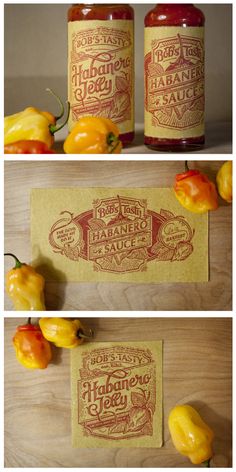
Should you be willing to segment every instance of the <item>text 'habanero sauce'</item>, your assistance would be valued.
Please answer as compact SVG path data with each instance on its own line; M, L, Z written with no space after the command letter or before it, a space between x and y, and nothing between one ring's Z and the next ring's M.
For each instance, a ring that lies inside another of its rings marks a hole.
M164 151L186 151L198 149L204 145L204 27L205 19L203 13L191 4L159 4L145 16L145 144L157 150Z
M131 143L134 137L134 54L133 39L134 31L133 22L134 16L133 9L129 5L109 4L75 4L68 10L68 99L71 105L71 112L69 122L70 131L75 123L82 116L89 115L100 116L111 119L118 127L120 131L120 138L124 145Z

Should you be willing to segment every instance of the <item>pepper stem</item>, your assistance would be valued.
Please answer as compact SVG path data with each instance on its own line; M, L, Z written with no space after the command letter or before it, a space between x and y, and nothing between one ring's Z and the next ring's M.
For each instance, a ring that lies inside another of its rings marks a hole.
M113 132L109 132L111 133L108 133L107 138L107 143L108 145L112 145L114 141L116 142L118 138L117 138Z
M29 317L27 321L27 324L31 324L31 317Z
M110 132L107 136L107 143L110 147L111 146L109 153L113 153L118 146L119 144L119 137L115 136L116 135L112 132Z
M59 96L49 88L46 88L46 91L53 95L56 99L59 104L60 108L60 110L61 110L59 115L55 117L56 121L60 119L64 114L64 106Z
M90 328L89 333L90 334L85 334L80 328L77 332L77 337L79 338L83 338L87 339L92 338L94 334L92 330Z
M22 267L23 264L24 266L24 263L21 263L19 260L14 254L10 253L4 253L4 256L9 256L13 257L15 261L15 265L14 269L17 269Z
M206 467L210 468L210 462L211 458L205 461L201 464L203 466L201 467Z
M188 172L189 171L188 162L189 161L185 161L185 172Z
M115 145L114 145L109 153L114 153L115 149L117 148L119 144L119 140L118 139Z
M49 130L52 135L53 135L65 126L68 121L70 113L70 102L67 101L67 113L66 120L61 124L59 126L55 125L49 125Z

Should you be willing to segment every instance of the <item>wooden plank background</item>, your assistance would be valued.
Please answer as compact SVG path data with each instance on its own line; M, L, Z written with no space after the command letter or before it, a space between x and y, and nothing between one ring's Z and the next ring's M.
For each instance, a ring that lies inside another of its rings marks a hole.
M210 283L188 284L181 283L157 284L99 283L47 283L46 290L46 305L48 310L227 310L231 310L231 273L232 239L231 229L232 219L232 207L221 200L219 209L215 212L211 212L209 217L210 232L209 241ZM172 185L176 173L183 172L183 161L129 161L125 162L107 161L90 162L82 161L45 161L23 161L19 162L6 161L5 166L5 252L15 252L22 261L31 261L30 238L30 189L37 187L68 187L72 186L87 187L97 186L118 187L168 187ZM218 161L199 161L189 163L190 167L195 167L205 172L213 179L222 162ZM12 268L12 261L9 257L5 259L5 270ZM12 310L11 301L5 296L5 310Z
M17 325L25 323L25 318L5 318L5 467L137 467L172 467L195 468L188 460L176 452L171 442L167 424L168 413L175 404L188 403L197 408L202 417L213 429L215 434L214 445L214 457L210 467L231 467L231 354L231 318L113 318L84 318L84 322L95 331L94 341L111 341L152 340L163 339L163 395L164 417L164 446L160 449L139 448L125 449L72 449L71 444L70 371L69 350L55 349L53 363L46 369L41 371L24 369L16 360L11 340Z

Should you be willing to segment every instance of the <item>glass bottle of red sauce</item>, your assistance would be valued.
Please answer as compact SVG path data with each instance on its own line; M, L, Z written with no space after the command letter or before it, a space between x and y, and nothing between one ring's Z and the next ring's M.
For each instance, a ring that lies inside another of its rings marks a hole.
M134 29L133 25L134 15L133 9L129 5L117 4L75 4L68 10L68 99L71 105L71 112L69 122L69 131L81 116L89 115L102 116L110 119L117 124L120 131L120 137L124 145L131 143L134 137Z
M145 16L145 133L145 144L157 150L164 151L187 151L201 148L204 143L204 27L205 19L203 13L191 4L159 4Z

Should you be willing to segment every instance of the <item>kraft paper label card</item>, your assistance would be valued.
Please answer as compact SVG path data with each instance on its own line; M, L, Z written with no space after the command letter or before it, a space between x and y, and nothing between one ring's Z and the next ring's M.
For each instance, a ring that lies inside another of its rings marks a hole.
M68 188L66 189L33 189L31 196L31 236L33 261L47 280L78 282L200 282L208 281L208 214L198 215L185 210L176 199L172 189L162 188Z
M71 351L72 405L72 447L162 447L162 341L153 341L151 342L139 342L89 343Z

